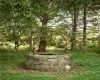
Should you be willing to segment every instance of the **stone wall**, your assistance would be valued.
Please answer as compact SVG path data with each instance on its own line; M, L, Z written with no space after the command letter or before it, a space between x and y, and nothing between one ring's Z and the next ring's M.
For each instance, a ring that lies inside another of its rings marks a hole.
M70 71L72 68L72 60L70 55L42 55L36 54L32 55L34 54L29 54L26 62L26 68L29 69L37 70L48 71Z

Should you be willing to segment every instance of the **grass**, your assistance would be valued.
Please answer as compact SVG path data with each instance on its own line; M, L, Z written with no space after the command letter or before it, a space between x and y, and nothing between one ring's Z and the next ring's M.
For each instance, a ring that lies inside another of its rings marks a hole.
M98 54L88 53L84 54L78 53L73 53L72 57L73 59L74 68L71 72L67 73L58 73L40 72L36 71L28 70L23 69L24 62L26 61L27 57L28 51L23 51L19 50L21 51L7 50L0 50L0 80L100 80L100 55Z

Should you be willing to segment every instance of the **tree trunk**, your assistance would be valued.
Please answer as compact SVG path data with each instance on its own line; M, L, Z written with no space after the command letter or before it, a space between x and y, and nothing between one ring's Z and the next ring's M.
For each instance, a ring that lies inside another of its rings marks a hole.
M44 30L41 35L40 38L40 40L38 52L45 52L46 50L46 35L47 33L45 27L46 29L48 19L47 14L44 13L42 16L41 20L43 28L44 28Z
M29 45L30 45L29 49L31 52L32 48L32 34L30 34L29 39Z
M71 50L76 50L76 38L77 26L78 13L76 6L74 6L74 23L72 28L72 32L71 45Z
M15 50L18 50L19 45L18 40L15 40L14 42L15 46Z
M35 44L33 38L33 34L32 31L29 38L30 38L29 42L30 41L29 45L30 43L30 49L28 49L32 52L34 52L35 48Z
M83 48L86 52L86 4L84 7L84 14L83 21L84 25L83 30Z

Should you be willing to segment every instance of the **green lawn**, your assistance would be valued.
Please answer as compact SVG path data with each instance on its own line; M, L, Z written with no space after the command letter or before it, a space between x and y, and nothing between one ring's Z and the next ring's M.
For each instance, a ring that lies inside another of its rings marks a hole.
M84 54L78 53L73 53L72 57L73 59L74 68L71 72L67 73L57 73L51 72L53 73L45 72L41 72L29 70L26 70L22 67L24 67L24 63L27 58L27 56L28 52L26 51L21 51L5 50L0 50L0 80L100 80L100 55L98 54L88 53Z

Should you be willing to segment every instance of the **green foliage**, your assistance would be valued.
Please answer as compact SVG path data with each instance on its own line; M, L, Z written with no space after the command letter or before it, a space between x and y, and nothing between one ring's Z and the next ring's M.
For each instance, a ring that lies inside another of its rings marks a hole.
M21 40L23 37L28 38L32 32L32 36L34 36L37 38L39 38L43 33L47 32L46 37L48 38L47 41L47 45L53 45L53 46L57 44L60 45L62 45L62 42L66 42L64 44L64 46L69 46L71 41L72 33L73 19L73 14L75 7L75 5L78 11L79 18L77 19L78 21L77 26L78 24L78 28L80 28L82 31L83 24L82 20L83 16L83 6L86 5L87 5L87 17L90 18L91 16L91 20L88 20L89 24L91 24L97 29L98 24L99 26L99 19L93 17L98 17L97 14L99 14L99 11L96 11L96 14L94 14L93 8L97 9L96 6L100 2L97 0L53 0L55 1L49 0L10 0L8 1L4 0L0 0L0 41L2 42L3 40L11 42L13 42L16 40L22 41ZM46 26L42 26L41 22L42 24L43 17L46 17L47 19L47 21ZM48 24L52 24L52 22L55 24L61 24L56 26L55 25L53 25L49 26L48 25ZM80 38L83 36L81 31L79 36ZM62 38L57 39L56 36L60 36ZM81 38L80 40L76 40L80 43L82 40ZM91 27L86 26L88 27L87 29L88 31ZM53 28L51 29L52 26L55 27L54 31ZM37 42L39 42L39 39L37 39ZM79 33L78 29L77 31L77 33ZM76 35L77 39L79 39L78 36L77 37ZM99 34L99 31L96 32ZM81 47L81 43L79 46ZM90 31L94 31L94 28L93 30Z
M99 54L100 52L100 47L95 47L95 46L91 48L90 47L89 51L92 52Z
M84 4L88 4L88 5L95 2L97 0L79 0L80 2L80 3Z

